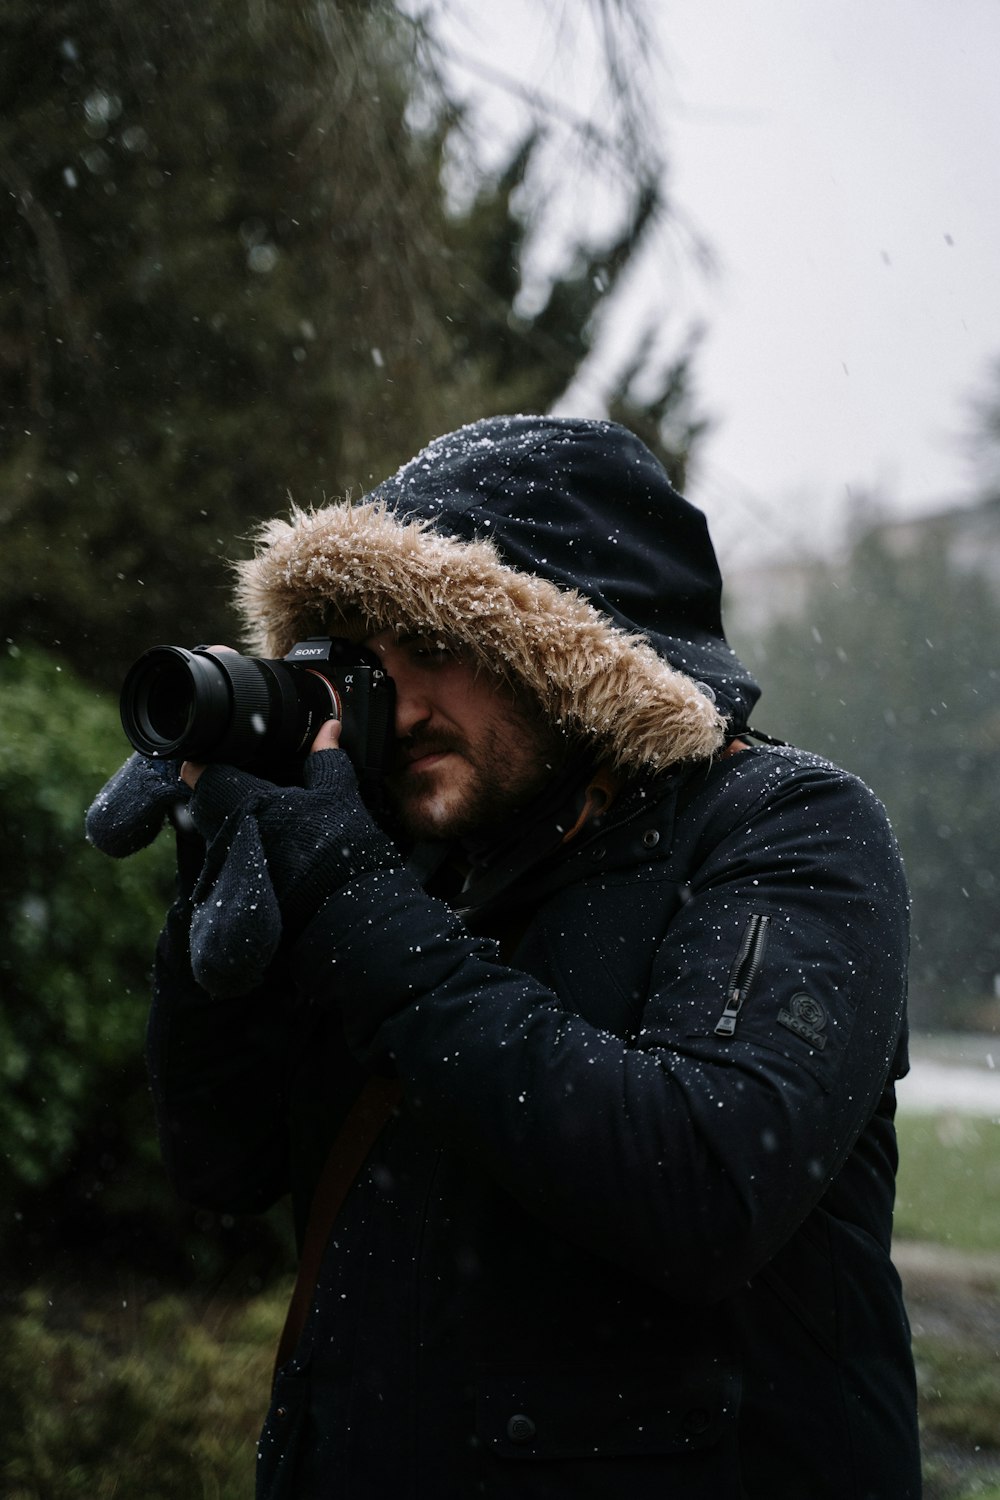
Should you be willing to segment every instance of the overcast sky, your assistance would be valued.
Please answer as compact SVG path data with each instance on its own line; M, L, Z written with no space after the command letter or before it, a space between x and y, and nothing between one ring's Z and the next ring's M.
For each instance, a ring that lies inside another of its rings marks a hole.
M654 308L675 345L695 318L707 325L696 368L701 404L717 421L689 490L725 531L802 538L830 526L853 497L875 489L896 512L922 512L971 497L971 470L961 443L970 397L985 386L991 361L1000 359L1000 0L649 0L661 52L656 85L672 200L715 252L719 271L707 279L677 241L674 253L659 251L620 307L618 337L625 337L637 307ZM586 65L584 7L511 0L497 7L452 0L445 7L461 52L535 82L585 113L593 103L594 77ZM497 130L517 112L472 69L464 70L463 87L493 112ZM536 22L541 9L562 16L562 41ZM581 52L570 46L566 28L580 33ZM587 404L586 386L572 395L577 408Z

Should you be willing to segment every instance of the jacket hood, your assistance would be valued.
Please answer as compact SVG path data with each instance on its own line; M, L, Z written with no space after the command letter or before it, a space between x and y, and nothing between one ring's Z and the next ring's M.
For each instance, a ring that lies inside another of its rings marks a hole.
M251 649L276 658L309 634L345 635L357 640L385 627L440 632L464 645L481 663L534 693L553 722L582 737L621 769L664 768L679 761L708 758L744 726L760 690L725 641L720 612L721 579L704 516L673 489L661 464L634 434L611 422L520 416L485 419L437 439L362 500L291 515L263 526L255 558L237 565L237 596Z

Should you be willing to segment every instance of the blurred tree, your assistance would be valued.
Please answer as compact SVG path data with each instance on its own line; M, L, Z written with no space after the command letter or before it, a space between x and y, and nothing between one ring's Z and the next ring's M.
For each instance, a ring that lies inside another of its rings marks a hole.
M10 209L0 228L0 576L6 636L55 648L93 680L115 686L138 648L156 641L232 637L224 559L237 553L256 521L284 507L288 491L306 505L368 487L435 433L492 411L549 408L589 349L596 309L614 290L661 206L639 159L619 228L580 245L530 314L519 299L529 218L521 190L538 138L531 134L498 175L480 177L457 209L443 184L462 114L449 97L429 33L389 1L226 0L209 7L65 0L40 8L30 0L9 0L0 19L0 180ZM689 365L682 356L635 408L679 475L700 425L691 414ZM628 6L597 4L605 20Z
M741 648L759 669L766 691L754 720L759 727L828 756L867 780L886 803L903 851L913 898L913 1016L918 1025L986 1025L1000 971L1000 931L995 920L1000 878L1000 824L996 816L995 775L1000 742L1000 597L984 566L996 551L997 507L981 507L903 526L877 525L857 532L844 564L815 564L809 571L804 605L787 618L777 620ZM962 538L992 529L993 548L970 552Z
M117 866L82 843L82 811L125 749L112 702L93 689L114 688L139 649L158 640L232 639L226 559L239 553L255 523L294 499L306 505L367 488L436 433L490 412L549 409L590 351L597 316L666 210L656 187L660 166L627 65L640 0L593 0L624 125L614 168L618 210L601 230L569 235L560 270L525 297L526 260L544 205L534 173L545 131L534 123L491 173L479 168L467 120L446 87L442 46L399 0L221 0L214 4L7 0L0 18L0 278L0 594L8 648L0 662L0 820L5 856L0 892L6 946L0 960L0 1178L5 1202L22 1215L3 1248L27 1261L68 1237L145 1231L176 1211L162 1191L138 1048L153 938L169 894L170 842ZM632 362L613 413L642 427L679 479L696 435L688 351L660 363L638 398ZM581 135L581 150L606 150L597 132ZM171 1231L162 1243L199 1245Z
M655 344L655 334L650 330L640 342L633 357L618 374L608 397L608 416L634 431L661 460L674 486L681 491L685 488L689 455L709 429L710 421L693 415L689 399L692 383L692 365L700 335L696 330L682 350L659 370L650 395L648 380L648 360Z
M970 421L965 440L965 446L974 468L979 492L985 496L1000 497L1000 359L995 359L981 390L970 403Z

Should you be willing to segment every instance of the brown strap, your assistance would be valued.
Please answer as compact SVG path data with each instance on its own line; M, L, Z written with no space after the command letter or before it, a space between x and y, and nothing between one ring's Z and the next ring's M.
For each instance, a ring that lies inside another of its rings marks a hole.
M373 1077L366 1084L355 1101L333 1143L313 1195L297 1276L275 1360L275 1373L293 1354L305 1324L326 1246L338 1213L377 1138L388 1121L402 1094L400 1080Z

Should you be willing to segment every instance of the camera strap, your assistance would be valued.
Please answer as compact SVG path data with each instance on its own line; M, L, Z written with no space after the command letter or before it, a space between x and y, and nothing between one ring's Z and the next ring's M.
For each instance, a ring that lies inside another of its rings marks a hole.
M372 1148L403 1096L399 1079L374 1076L364 1085L333 1142L313 1195L296 1280L276 1354L275 1374L295 1351L307 1318L325 1249L340 1209Z

